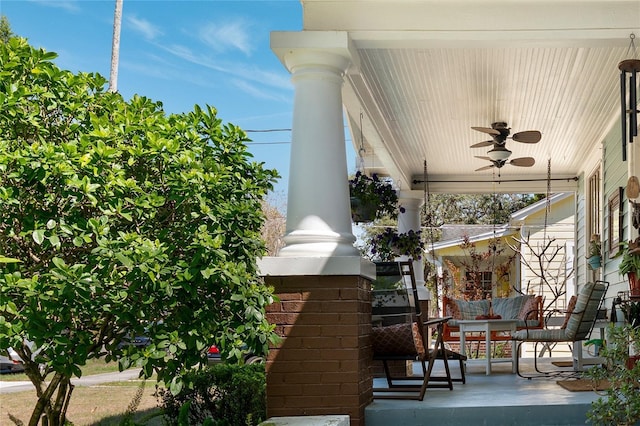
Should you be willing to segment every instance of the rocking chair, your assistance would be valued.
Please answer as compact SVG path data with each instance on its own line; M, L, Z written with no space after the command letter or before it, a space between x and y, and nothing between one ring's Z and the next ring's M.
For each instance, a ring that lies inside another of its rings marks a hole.
M373 387L374 399L408 399L423 400L426 388L444 388L453 389L452 381L456 380L464 382L463 359L452 357L453 353L444 347L442 326L451 317L434 319L427 321L422 320L412 262L385 262L377 264L377 282L392 284L406 277L410 277L412 293L408 293L405 286L401 289L373 290L372 295L372 337L373 359L382 362L386 379L387 387ZM422 375L408 375L405 368L404 374L393 373L389 364L393 361L419 361L422 369ZM448 363L449 358L460 360L462 379L452 379ZM427 327L435 327L437 331L434 348L427 347L428 336L424 333ZM436 359L440 359L444 362L445 376L436 376L432 374ZM393 307L390 302L393 298L396 302Z

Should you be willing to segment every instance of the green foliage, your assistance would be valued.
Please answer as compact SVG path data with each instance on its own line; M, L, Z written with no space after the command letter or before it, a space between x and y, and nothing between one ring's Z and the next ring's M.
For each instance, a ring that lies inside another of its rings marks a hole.
M250 426L258 424L266 418L266 380L264 368L264 364L228 364L224 363L202 370L190 372L187 377L191 386L176 396L169 391L160 389L158 393L160 404L164 410L166 419L170 424L188 424L192 425L201 424L209 419L216 425ZM188 412L188 421L185 423L186 412Z
M412 259L417 260L421 259L423 254L424 246L421 235L421 231L416 231L410 230L405 233L399 233L393 228L385 228L383 231L372 236L368 242L373 259L385 261L391 261L397 257L405 255Z
M601 256L601 243L599 234L593 234L589 243L588 256L588 257L597 256Z
M623 257L618 266L619 272L622 275L626 275L632 272L638 274L638 271L640 271L640 249L638 249L637 241L630 243L627 241L623 241L625 242L620 243L620 251L618 255Z
M274 335L263 309L273 301L272 291L258 278L256 259L266 251L259 232L264 219L260 204L278 176L276 172L250 160L245 132L231 124L223 124L212 107L198 107L186 114L166 115L160 103L137 95L129 101L105 90L106 81L101 75L63 71L50 62L57 55L30 47L24 39L14 38L0 48L0 255L21 261L0 264L0 350L13 346L25 361L26 373L38 389L47 389L33 411L36 417L45 413L51 426L64 422L63 402L70 391L69 378L81 375L80 367L90 358L118 359L122 369L141 366L143 377L155 373L177 393L183 386L182 374L207 361L205 350L214 341L225 357L241 359L243 352L264 353ZM145 348L119 345L125 337L145 334L153 342ZM36 356L27 340L40 350Z
M511 214L541 199L540 195L523 194L429 194L429 204L425 208L427 213L423 219L423 225L436 227L446 224L498 224L507 223Z
M370 177L358 171L353 178L349 180L350 196L356 199L361 206L374 208L376 218L381 218L387 215L397 214L398 208L398 197L391 181L387 179L381 178L375 173Z
M8 43L10 38L12 38L14 35L11 29L10 24L6 16L2 15L0 17L0 43Z
M638 383L640 379L640 363L635 363L632 368L628 368L627 364L630 343L637 346L640 341L640 328L627 325L620 327L613 324L608 329L608 342L601 350L601 354L606 360L603 367L597 366L588 370L586 375L594 380L608 380L611 386L606 391L606 397L602 397L592 403L591 409L587 414L588 421L595 425L634 425L640 418L640 392L638 392Z

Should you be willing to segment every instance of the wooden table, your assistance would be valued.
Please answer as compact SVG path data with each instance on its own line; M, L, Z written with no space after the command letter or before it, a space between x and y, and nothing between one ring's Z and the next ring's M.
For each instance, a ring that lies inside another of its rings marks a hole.
M466 355L466 341L465 334L471 332L482 332L485 334L486 352L486 375L491 375L491 364L494 362L512 362L512 372L516 374L516 359L517 355L516 342L511 340L512 350L512 354L511 358L503 358L491 359L491 338L492 332L502 332L507 331L513 334L516 330L517 320L513 319L495 319L493 320L458 320L460 340L460 355Z

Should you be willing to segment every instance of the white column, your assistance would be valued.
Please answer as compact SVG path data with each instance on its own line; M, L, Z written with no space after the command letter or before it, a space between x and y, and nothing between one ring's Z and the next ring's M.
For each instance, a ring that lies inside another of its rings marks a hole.
M330 47L308 47L308 38L303 34L292 43L293 49L280 46L276 49L291 74L295 89L290 170L288 191L287 228L284 238L285 246L279 253L277 257L317 257L360 256L353 244L356 238L352 235L345 145L342 95L343 75L350 63L349 51L344 46Z
M411 230L416 231L421 231L421 208L423 204L423 200L414 198L403 198L401 193L398 201L404 212L399 211L398 218L398 233L406 233ZM424 253L423 258L419 260L414 260L413 264L417 287L420 300L430 300L430 292L425 288L424 269ZM406 260L407 256L400 257Z

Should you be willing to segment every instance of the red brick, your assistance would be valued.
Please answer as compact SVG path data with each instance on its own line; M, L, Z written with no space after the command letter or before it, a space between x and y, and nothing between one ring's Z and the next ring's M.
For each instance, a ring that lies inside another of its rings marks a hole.
M346 349L351 348L358 347L359 343L359 338L355 336L342 336L340 339L340 346L338 347Z
M302 294L299 292L295 292L291 293L278 293L277 296L280 300L280 302L286 301L297 300L303 300Z
M295 313L286 313L268 313L267 316L268 321L272 324L277 324L275 325L284 324L295 324L297 320L299 314Z
M266 306L265 311L265 312L269 313L270 312L280 312L282 311L282 307L281 303L277 302Z
M359 330L359 326L356 324L348 324L342 323L338 325L324 325L321 330L321 336L356 336Z
M285 384L287 385L272 385L268 383L267 386L267 395L279 396L283 396L288 398L289 395L296 394L301 394L302 390L302 385Z
M322 383L340 383L347 382L358 383L358 372L323 372L322 375Z
M340 296L342 289L338 288L323 288L319 289L314 289L311 293L311 297L315 300L336 300L340 299Z
M291 327L291 331L288 335L289 338L303 338L309 336L317 336L321 333L323 326L315 325L308 325L296 324Z
M358 303L355 301L343 301L337 300L339 301L328 301L322 302L322 312L354 312L352 313L358 312Z
M370 339L370 281L362 277L344 276L292 276L288 277L266 277L268 284L273 285L281 301L268 309L268 320L277 326L275 332L284 337L282 342L270 352L267 363L268 401L268 416L331 414L349 414L352 426L364 426L364 407L372 401L369 367L371 354ZM283 389L288 387L290 391L285 394Z
M306 302L297 300L295 301L285 301L281 302L282 307L282 311L291 313L292 312L298 313L303 311L305 307Z
M287 374L285 378L285 382L295 384L300 384L304 385L309 384L317 384L321 383L322 375L324 373L312 372L299 372Z
M337 384L308 384L303 386L303 391L305 395L317 396L341 394L341 385Z
M360 387L357 383L341 383L339 386L339 391L338 391L332 394L336 395L359 395L359 391Z
M282 350L279 355L278 360L290 361L310 359L320 359L323 351L316 349L288 349L286 350Z

